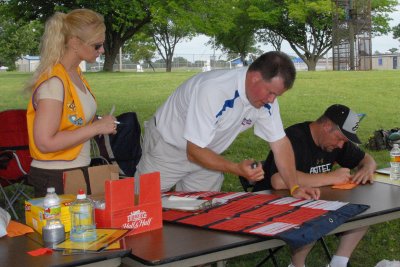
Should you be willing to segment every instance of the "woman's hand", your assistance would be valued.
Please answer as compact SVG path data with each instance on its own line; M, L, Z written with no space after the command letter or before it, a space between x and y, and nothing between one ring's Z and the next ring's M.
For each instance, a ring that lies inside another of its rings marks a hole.
M114 116L110 115L106 115L102 117L100 117L92 123L92 127L94 127L95 128L98 135L105 134L116 134L117 132L117 126L116 119Z

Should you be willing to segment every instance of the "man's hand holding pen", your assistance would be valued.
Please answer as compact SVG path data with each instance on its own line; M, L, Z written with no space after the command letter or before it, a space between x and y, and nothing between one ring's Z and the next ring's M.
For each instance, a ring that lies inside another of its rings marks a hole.
M244 174L240 175L244 177L252 184L263 179L264 179L264 172L261 164L258 162L254 160L250 159L246 159L239 163L240 169L242 169L242 173Z

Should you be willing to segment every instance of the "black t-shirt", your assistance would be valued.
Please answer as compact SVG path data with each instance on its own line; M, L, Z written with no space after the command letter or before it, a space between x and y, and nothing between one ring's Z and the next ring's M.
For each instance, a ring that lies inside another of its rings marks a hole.
M364 152L351 142L346 142L341 149L335 149L331 152L324 151L314 143L309 126L311 122L304 122L288 127L285 131L287 136L291 142L294 152L296 164L296 170L312 174L327 172L331 171L334 164L336 163L343 167L352 169L356 167L365 156L365 152ZM272 151L271 150L263 166L264 172L264 179L258 182L254 186L253 191L272 189L271 180L272 175L278 172Z

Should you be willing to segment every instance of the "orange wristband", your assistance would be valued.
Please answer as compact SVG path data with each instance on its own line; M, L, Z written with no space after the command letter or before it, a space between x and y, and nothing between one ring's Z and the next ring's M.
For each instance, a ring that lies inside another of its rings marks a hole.
M300 186L297 184L293 186L290 190L290 193L293 197L294 190L295 192Z

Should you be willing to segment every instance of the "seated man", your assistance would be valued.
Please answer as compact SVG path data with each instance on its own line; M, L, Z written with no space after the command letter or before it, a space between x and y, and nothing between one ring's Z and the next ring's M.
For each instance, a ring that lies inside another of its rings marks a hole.
M373 175L376 168L376 164L373 158L368 154L359 149L357 145L361 143L359 139L356 135L356 131L359 126L359 119L358 115L345 106L337 104L329 107L321 117L313 122L305 122L294 125L285 130L287 135L290 140L294 150L298 180L300 186L315 187L349 183L364 184L368 182L373 182ZM339 246L330 264L331 267L347 266L347 263L353 251L368 229L366 227L361 228L341 233ZM274 162L274 154L270 152L263 167L266 178L258 182L254 186L253 191L257 191L269 189L287 189L286 185L283 181ZM305 263L305 258L311 249L313 244L299 248L292 252L292 264L289 266L303 267ZM333 164L337 163L341 166L333 171ZM356 169L353 175L351 169Z

